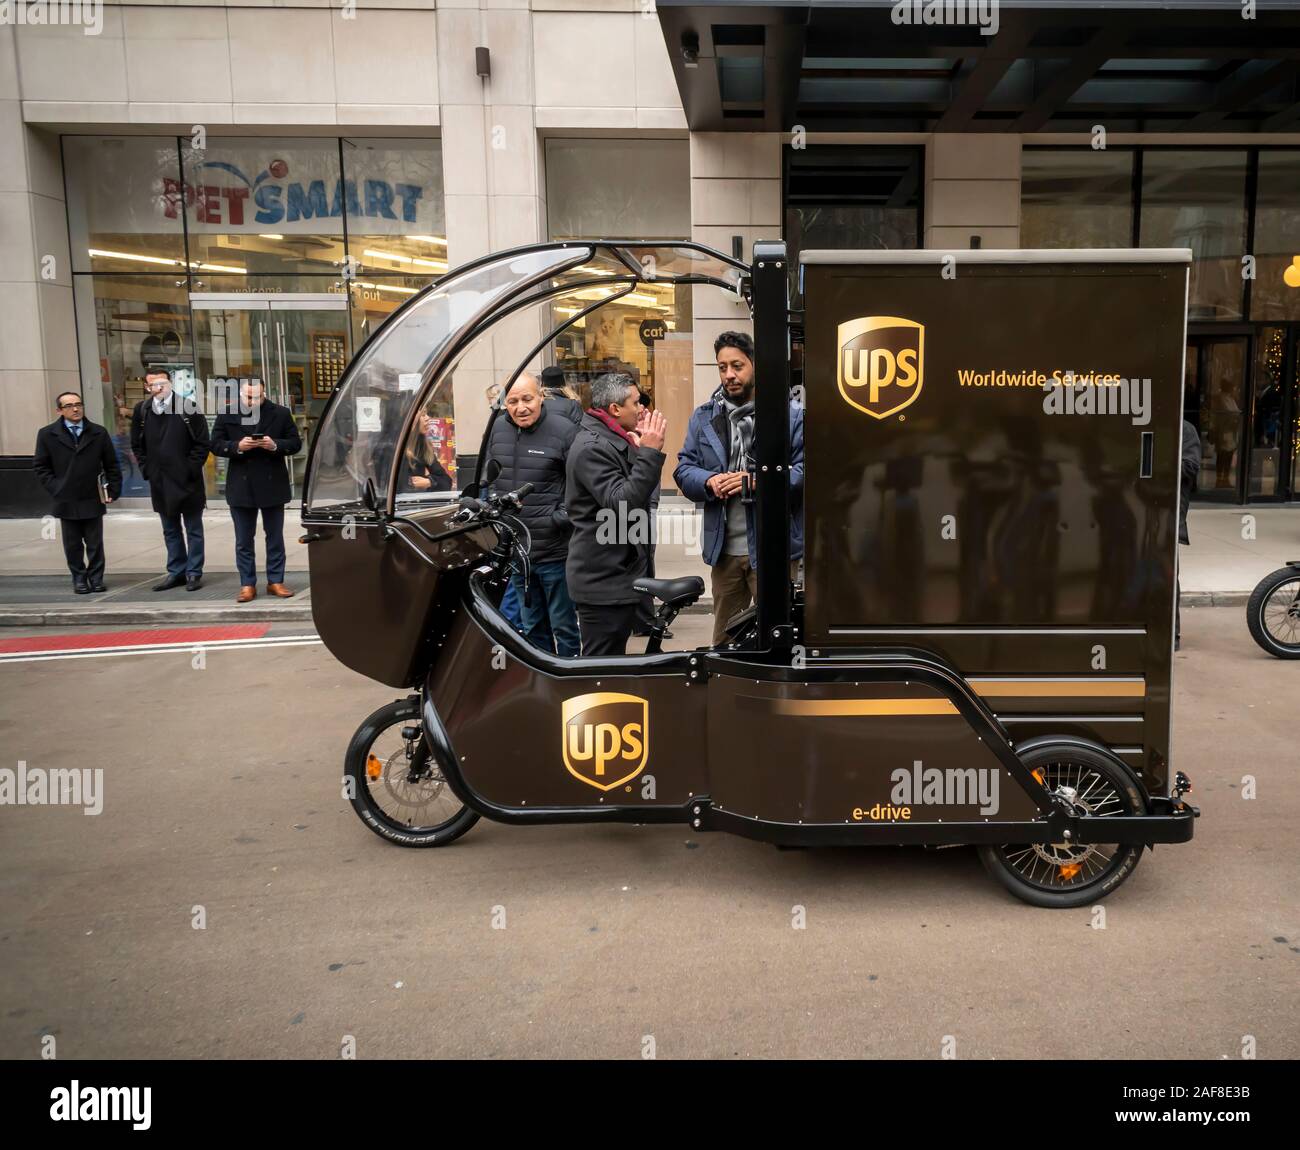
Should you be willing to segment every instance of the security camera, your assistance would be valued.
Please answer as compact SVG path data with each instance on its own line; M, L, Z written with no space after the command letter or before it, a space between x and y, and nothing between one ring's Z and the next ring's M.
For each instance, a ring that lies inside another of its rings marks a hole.
M687 31L682 34L681 43L681 51L685 68L698 68L699 52L699 36L694 32Z

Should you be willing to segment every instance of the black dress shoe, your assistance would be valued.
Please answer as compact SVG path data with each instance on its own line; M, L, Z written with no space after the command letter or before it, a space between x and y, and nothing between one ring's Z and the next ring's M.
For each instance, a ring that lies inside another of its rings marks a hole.
M169 590L180 586L186 582L185 576L179 575L169 575L159 584L154 586L152 590L158 592Z
M101 593L108 591L106 585L101 581L96 581L91 584L90 589L92 592Z
M187 576L185 580L187 592L194 592L200 589L202 585L202 575L198 576Z
M73 582L74 594L89 594L90 588L84 577L74 577Z

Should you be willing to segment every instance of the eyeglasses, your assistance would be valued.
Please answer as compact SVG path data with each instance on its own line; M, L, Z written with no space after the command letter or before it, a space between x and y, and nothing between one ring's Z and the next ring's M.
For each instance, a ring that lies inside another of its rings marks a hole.
M69 409L84 408L84 402L75 402L73 403L66 403L58 405L62 409Z

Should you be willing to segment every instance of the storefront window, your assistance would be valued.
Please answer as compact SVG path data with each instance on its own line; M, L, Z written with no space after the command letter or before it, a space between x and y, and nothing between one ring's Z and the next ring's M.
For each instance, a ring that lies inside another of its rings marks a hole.
M82 390L88 418L103 424L113 437L124 472L124 495L133 496L147 493L130 451L129 440L131 415L135 404L144 398L144 368L160 362L179 369L194 369L194 353L187 291L168 276L80 276L74 276L74 302L77 311Z
M274 400L287 404L307 441L350 356L392 310L446 270L440 144L430 140L360 140L209 137L201 150L188 138L65 137L63 141L81 370L88 414L114 431L128 477L128 495L145 493L130 486L129 423L132 407L143 395L143 365L157 360L193 378L201 407L212 419L219 405L214 398L230 378L261 377ZM221 492L224 462L209 461L208 494ZM437 415L451 445L450 392ZM346 268L344 234L351 236L355 263ZM306 459L305 451L292 465L297 487Z
M1251 285L1251 314L1255 320L1300 320L1300 150L1260 150L1253 249L1257 260L1255 278Z
M342 179L337 139L211 138L201 151L186 140L182 149L185 207L191 260L196 263L196 273L239 275L272 274L339 275L343 258L344 212L361 214L366 190Z
M1132 243L1132 200L1133 152L1095 149L1048 150L1032 148L1022 152L1020 243L1023 248L1065 248L1130 247Z
M184 234L179 208L179 157L175 138L67 136L62 139L73 272L109 272L126 274L175 273L184 270Z
M345 178L357 189L359 211L348 210L348 250L363 273L424 277L424 282L448 272L440 141L344 139L342 143Z
M1143 154L1140 244L1145 247L1188 247L1194 252L1188 317L1193 320L1241 319L1244 284L1242 259L1246 252L1247 207L1245 194L1247 161L1246 151L1147 149Z
M551 239L683 239L691 235L689 143L685 140L553 140L547 140L547 203ZM685 285L638 283L635 290L579 319L556 338L545 358L563 369L567 386L585 406L589 403L591 382L602 373L619 370L630 375L679 432L686 427L693 404L692 288ZM556 298L550 306L552 329L616 290L596 282ZM572 272L599 281L608 268L598 262ZM671 453L664 469L665 490L673 490Z

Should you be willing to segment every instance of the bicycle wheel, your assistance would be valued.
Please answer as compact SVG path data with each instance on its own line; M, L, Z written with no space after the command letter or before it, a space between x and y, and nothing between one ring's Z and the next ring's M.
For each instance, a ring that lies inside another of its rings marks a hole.
M433 757L420 723L420 704L418 695L385 705L366 718L355 733L345 756L345 777L349 780L351 804L367 827L386 840L407 847L445 846L467 832L479 819L478 813L461 803L448 786ZM415 737L405 737L414 729Z
M1280 658L1300 658L1300 567L1290 566L1272 572L1261 581L1254 590L1247 604L1247 620L1250 633L1259 646L1268 653Z
M1111 892L1131 875L1140 860L1142 845L1106 844L1076 844L1066 842L980 846L979 854L988 872L1013 894L1032 905L1050 908L1066 908L1086 905ZM1024 762L1048 790L1064 797L1082 817L1115 818L1146 813L1145 793L1130 772L1098 752L1082 747L1044 745L1028 753Z

